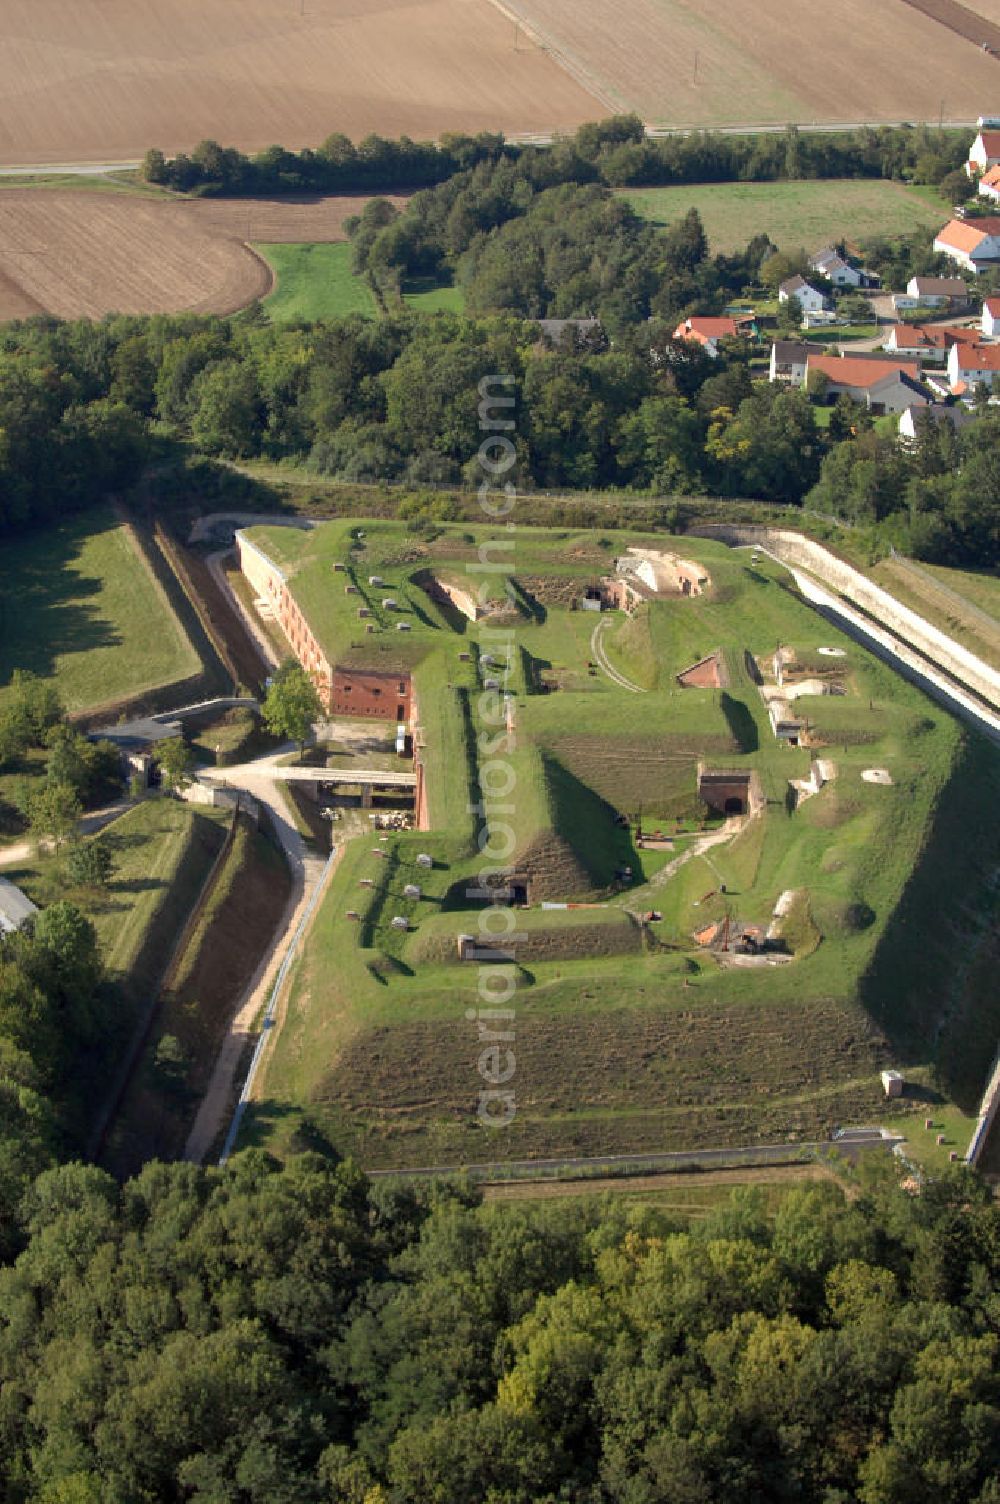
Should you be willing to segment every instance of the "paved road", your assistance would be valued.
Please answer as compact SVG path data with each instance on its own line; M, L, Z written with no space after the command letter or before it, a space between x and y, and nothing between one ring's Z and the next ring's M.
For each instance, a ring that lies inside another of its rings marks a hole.
M225 770L227 783L248 793L269 811L277 837L291 869L293 885L279 928L235 1012L185 1148L185 1160L202 1163L220 1134L233 1102L240 1065L261 1009L265 1007L291 943L327 868L324 858L308 850L301 835L289 819L276 784L275 763L281 752L256 762Z

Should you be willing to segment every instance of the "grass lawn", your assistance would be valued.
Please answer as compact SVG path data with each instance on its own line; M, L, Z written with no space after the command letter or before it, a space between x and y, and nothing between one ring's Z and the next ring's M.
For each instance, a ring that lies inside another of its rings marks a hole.
M813 1139L844 1123L890 1120L926 1111L923 1098L885 1104L878 1072L891 1063L927 1087L935 1110L974 1109L1000 1024L982 948L989 933L988 873L1000 859L1000 831L974 852L952 837L1000 796L1000 758L798 599L782 569L689 537L678 550L704 564L713 584L703 597L655 601L629 618L605 617L604 640L613 663L648 692L632 695L589 666L594 615L571 609L572 595L607 563L605 541L588 532L519 529L509 567L523 611L516 629L520 666L510 680L517 734L503 756L514 776L508 821L517 865L551 898L598 897L613 909L524 912L515 976L517 1119L486 1137L476 1119L478 968L458 961L456 936L477 931L481 912L468 896L478 824L469 807L491 747L475 682L484 625L414 620L413 639L426 652L416 669L433 829L387 838L378 857L369 838L348 845L292 979L287 1018L273 1046L247 1138L276 1150L322 1140L374 1167ZM799 702L838 774L819 794L793 811L788 780L806 776L811 752L775 742L744 655L766 662L777 641L794 648L805 673L829 663L816 649L837 642L845 651L835 694ZM759 774L767 810L738 836L665 872L662 852L647 862L615 815L638 811L674 839L670 859L691 850L698 759ZM432 566L450 574L475 558L480 534L459 524L416 539L393 524L366 522L361 587L375 568L400 595L414 571ZM313 627L336 637L342 598L328 583L352 536L345 521L309 534L262 530L314 612ZM693 931L726 918L767 926L780 893L797 893L786 930L791 962L748 969L725 967L694 943ZM726 689L681 689L675 675L719 647L726 658ZM624 910L662 914L642 937L630 932ZM874 765L892 770L892 787L865 784L860 772ZM634 885L618 892L611 879L622 865L632 865ZM418 851L435 857L431 872L416 865ZM615 552L640 538L617 535Z
M354 314L375 317L376 306L369 288L351 269L351 246L346 243L292 243L288 244L259 244L254 247L268 262L276 278L276 288L264 301L264 307L274 321L339 319Z
M459 313L464 312L464 297L460 288L448 285L443 286L428 278L412 281L404 286L402 295L404 304L414 312L432 313L441 311Z
M68 892L60 860L52 856L31 858L23 867L5 869L5 875L22 887L41 908L61 897L71 897L94 923L105 962L111 976L140 1001L154 984L222 841L228 814L168 798L152 798L141 803L106 828L103 838L112 851L116 869L107 892Z
M628 190L624 194L639 214L659 225L668 225L692 207L699 209L713 253L742 250L755 234L766 232L781 249L811 251L831 240L861 241L868 237L899 235L919 230L938 230L948 213L918 192L892 182L860 180L806 181L767 183L729 183Z
M199 659L127 531L109 510L96 510L39 533L5 541L3 556L4 591L0 600L0 702L14 669L21 668L52 679L69 712L94 707L185 678L200 669Z

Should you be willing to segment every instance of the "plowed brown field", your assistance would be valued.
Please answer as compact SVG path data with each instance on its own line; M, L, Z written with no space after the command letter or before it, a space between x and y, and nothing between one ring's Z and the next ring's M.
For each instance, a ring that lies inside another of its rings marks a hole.
M505 9L518 14L536 37L591 87L654 123L717 125L938 120L969 120L992 109L1000 93L1000 63L972 43L900 0L844 0L835 11L808 20L800 0L620 0L501 0ZM996 20L997 0L970 0L970 9Z
M487 0L4 0L0 8L0 164L134 160L153 144L167 151L187 150L207 136L253 150L278 142L290 147L313 145L337 129L359 139L369 132L428 139L449 130L537 132L574 126L601 113L601 106L541 48L522 35L515 48L514 26Z
M361 210L364 198L331 197L305 201L274 200L168 201L92 191L13 190L0 193L0 321L48 312L63 317L99 317L108 312L149 313L186 310L225 313L244 306L271 290L271 271L244 242L251 239L269 242L342 240L344 218Z

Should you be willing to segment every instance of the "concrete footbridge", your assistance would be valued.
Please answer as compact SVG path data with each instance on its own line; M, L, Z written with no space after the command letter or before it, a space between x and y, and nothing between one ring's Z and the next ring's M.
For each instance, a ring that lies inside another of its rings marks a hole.
M276 781L298 782L328 785L365 785L374 788L417 788L417 774L411 771L387 771L383 769L310 767L305 765L268 763L265 776ZM235 782L241 769L226 767L200 770L199 778L221 783Z

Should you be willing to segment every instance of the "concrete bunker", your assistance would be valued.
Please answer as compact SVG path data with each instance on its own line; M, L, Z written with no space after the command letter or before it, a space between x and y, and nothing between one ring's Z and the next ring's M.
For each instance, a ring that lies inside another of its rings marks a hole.
M759 776L755 770L710 769L699 763L697 774L697 797L713 812L727 817L753 814L763 807L765 801Z

